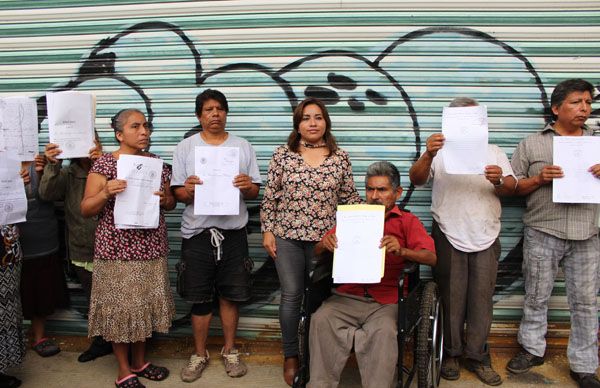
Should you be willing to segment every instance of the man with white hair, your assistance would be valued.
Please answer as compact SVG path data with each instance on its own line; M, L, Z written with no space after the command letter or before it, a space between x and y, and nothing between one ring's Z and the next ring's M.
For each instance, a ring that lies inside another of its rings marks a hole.
M487 152L488 163L482 175L456 175L447 173L444 164L443 148L445 139L442 133L435 133L427 139L426 150L410 169L409 176L413 184L422 185L432 180L432 201L431 210L433 218L432 233L439 261L434 269L434 275L439 287L444 309L444 359L441 372L442 377L449 380L456 380L460 378L459 357L464 356L464 366L476 374L480 380L489 385L498 385L502 383L501 377L492 369L487 342L492 320L493 298L499 257L501 249L499 240L501 207L499 196L510 195L514 192L516 181L506 154L499 147L489 144ZM478 101L465 97L458 97L450 103L450 107L476 106ZM464 329L465 321L467 326L466 333Z

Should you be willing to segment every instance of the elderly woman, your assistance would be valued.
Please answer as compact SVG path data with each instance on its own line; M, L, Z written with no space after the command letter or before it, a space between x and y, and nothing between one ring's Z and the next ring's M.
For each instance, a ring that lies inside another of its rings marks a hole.
M117 161L121 155L156 156L144 151L148 147L151 129L143 113L135 109L126 109L117 113L112 120L112 126L120 146L118 150L103 155L96 160L89 173L80 212L85 217L99 216L95 242L93 279L89 318L89 337L100 336L113 343L113 350L118 362L118 375L115 385L119 387L144 387L137 376L157 381L164 380L169 374L168 370L145 361L145 340L152 335L152 331L167 333L175 311L167 274L167 258L168 250L167 231L163 211L173 209L176 203L169 189L171 173L167 164L163 165L160 191L155 194L160 196L160 217L158 229L116 229L114 217L115 196L126 189L127 182L117 178ZM131 364L128 358L128 352L131 347Z
M297 334L304 281L312 265L314 246L335 223L335 212L338 204L361 203L353 180L351 164L347 153L338 147L331 131L331 121L325 106L319 99L309 98L301 102L293 112L294 129L289 136L287 144L276 149L270 163L261 211L263 245L275 262L281 286L281 300L279 312L284 354L284 379L289 386L298 368L298 339Z

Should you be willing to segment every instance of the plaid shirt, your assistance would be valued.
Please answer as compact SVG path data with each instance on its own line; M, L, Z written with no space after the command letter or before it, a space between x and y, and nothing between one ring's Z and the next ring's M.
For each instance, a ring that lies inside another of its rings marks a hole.
M552 203L552 183L540 187L526 196L527 207L523 216L523 221L525 225L537 230L541 231L562 239L573 240L584 240L598 234L597 216L598 204L582 204ZM513 154L511 162L513 170L518 179L530 178L539 174L544 166L553 164L553 137L558 135L549 123L542 131L531 135L521 141ZM594 136L593 131L584 126L582 136Z

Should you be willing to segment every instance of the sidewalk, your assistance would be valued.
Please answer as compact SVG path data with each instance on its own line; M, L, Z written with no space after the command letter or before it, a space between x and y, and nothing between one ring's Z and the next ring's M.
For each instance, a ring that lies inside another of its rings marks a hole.
M238 379L229 378L224 372L219 354L219 347L213 343L209 350L211 357L210 364L200 379L193 383L183 383L179 378L179 370L187 361L187 353L192 349L175 349L170 345L165 346L161 340L151 346L148 359L156 364L168 367L172 373L164 382L150 382L142 380L147 387L159 387L163 388L186 387L226 388L231 387L256 388L287 388L282 379L281 367L282 357L276 353L267 351L261 354L246 354L245 359L248 365L249 371L247 375ZM54 357L42 358L32 351L28 351L23 367L10 371L23 381L22 388L61 388L71 387L84 388L113 387L116 374L116 362L113 355L104 357L88 363L77 363L77 357L86 340L57 337L64 350ZM525 374L517 376L508 373L504 367L514 352L494 351L493 358L494 366L504 379L503 388L518 388L548 386L567 388L576 388L576 384L570 379L568 364L563 349L547 357L545 364ZM485 387L473 374L463 369L460 380L452 382L442 380L440 387L456 388ZM360 388L360 376L355 364L351 361L344 371L340 387L345 388Z

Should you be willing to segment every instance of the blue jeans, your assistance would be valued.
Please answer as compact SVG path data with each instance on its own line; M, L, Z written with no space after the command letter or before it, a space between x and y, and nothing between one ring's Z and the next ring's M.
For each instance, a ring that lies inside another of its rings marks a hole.
M548 302L551 295L559 264L563 266L567 296L571 318L571 330L567 352L571 369L578 373L595 373L598 366L598 343L597 339L598 325L597 308L598 276L600 257L599 240L596 235L586 240L564 240L534 229L525 227L523 272L525 283L525 295L523 313L518 335L518 342L529 352L537 356L543 356L546 348L545 335L547 331L547 318Z
M303 295L305 281L313 266L314 248L317 242L286 239L276 237L277 258L275 259L275 263L281 287L281 298L279 310L279 316L282 338L284 357L290 357L297 356L299 351L298 344L298 327L300 316L300 311Z

